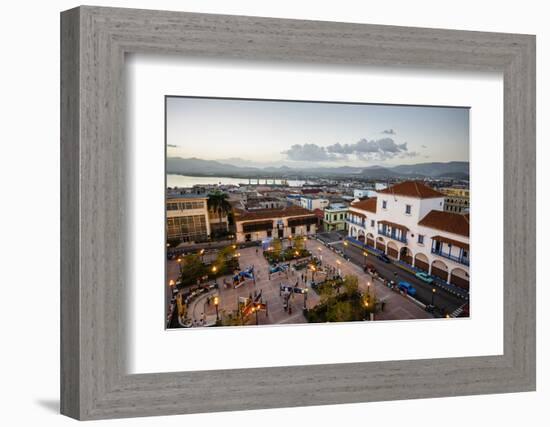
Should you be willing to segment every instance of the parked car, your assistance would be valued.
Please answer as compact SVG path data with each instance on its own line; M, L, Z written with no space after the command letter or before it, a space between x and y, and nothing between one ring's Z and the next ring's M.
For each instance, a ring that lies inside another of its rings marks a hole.
M377 257L380 260L386 263L390 263L391 262L389 258L385 254L381 253L382 254L378 254Z
M398 288L399 290L404 292L411 296L413 296L416 294L416 290L413 286L413 285L405 281L401 281L400 283L399 281Z
M427 283L432 283L434 280L428 273L424 272L419 272L414 275L417 277L417 278Z
M378 273L376 269L373 264L366 264L364 268L364 272L373 275Z

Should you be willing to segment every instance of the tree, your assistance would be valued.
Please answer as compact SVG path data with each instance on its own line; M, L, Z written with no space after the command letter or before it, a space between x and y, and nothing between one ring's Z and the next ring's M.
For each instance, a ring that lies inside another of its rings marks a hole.
M332 283L330 282L326 282L320 286L319 289L320 296L321 300L322 303L328 305L330 301L334 295L334 288Z
M194 283L197 279L205 274L205 267L201 260L199 255L195 254L190 254L183 257L182 261L181 272L181 277L182 283Z
M355 320L354 317L352 304L348 301L338 301L330 306L327 310L327 321L332 322L342 322Z
M303 236L299 236L295 238L294 243L294 249L297 251L301 253L302 250L304 249L305 245L304 237Z
M216 191L209 194L207 204L209 211L218 214L218 222L221 227L221 225L223 216L227 216L231 211L232 207L228 200L228 195L220 191Z
M358 280L357 276L353 275L346 275L344 278L343 284L345 291L347 295L352 296L358 293Z
M274 238L272 244L273 250L273 254L275 259L279 259L280 256L282 251L282 241L278 238Z
M234 257L236 249L231 245L222 249L218 252L215 265L218 267L219 271L225 271L225 267L227 266L227 261L228 261Z

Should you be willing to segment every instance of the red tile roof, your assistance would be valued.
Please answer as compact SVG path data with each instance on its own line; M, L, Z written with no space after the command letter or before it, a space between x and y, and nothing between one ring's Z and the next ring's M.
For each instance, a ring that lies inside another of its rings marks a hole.
M419 221L419 225L467 237L469 237L469 214L465 215L461 214L443 211L432 210L423 218Z
M324 220L324 211L321 209L314 209L313 211L317 218L322 220L323 218Z
M378 191L379 194L385 194L398 195L422 199L431 198L445 197L444 194L437 191L432 188L421 182L415 181L406 181L394 185L386 189Z
M281 218L295 216L303 216L307 215L312 216L316 216L314 213L304 208L297 206L292 206L283 208L275 209L260 209L253 211L249 212L239 209L234 209L234 217L236 222L248 221L264 219L277 218Z
M377 198L370 198L368 199L359 201L351 204L351 207L356 208L362 210L369 211L376 214Z

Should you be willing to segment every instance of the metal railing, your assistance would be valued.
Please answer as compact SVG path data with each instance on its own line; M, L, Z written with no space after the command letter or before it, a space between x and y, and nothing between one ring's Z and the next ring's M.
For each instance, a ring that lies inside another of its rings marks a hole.
M439 251L432 247L431 252L431 253L439 256L445 258L449 259L456 262L464 265L469 266L469 259L462 257L457 256L447 253L444 252L440 250Z
M363 227L367 226L365 222L357 221L352 220L348 218L346 221L347 222L351 224L356 225Z
M378 234L388 237L394 240L399 241L403 243L407 243L407 241L406 237L398 237L396 234L385 231L383 229L379 229L378 232Z

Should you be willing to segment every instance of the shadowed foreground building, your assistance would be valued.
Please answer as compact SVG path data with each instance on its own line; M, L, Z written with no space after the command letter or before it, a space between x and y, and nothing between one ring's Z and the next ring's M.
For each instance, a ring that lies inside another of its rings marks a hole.
M185 242L199 242L206 241L211 232L207 204L208 197L206 195L192 194L176 194L167 196L166 207L166 218L167 240L179 240Z
M168 194L166 200L166 220L167 240L171 241L178 240L185 243L194 243L207 241L212 235L212 233L227 232L228 228L228 218L226 214L220 217L217 213L208 211L208 195L204 194L187 193L179 194Z
M285 207L287 208L273 209L255 210L249 212L237 209L233 210L236 230L236 238L237 242L261 241L267 238L287 238L290 236L310 235L316 233L317 217L315 213L301 207L295 206Z

